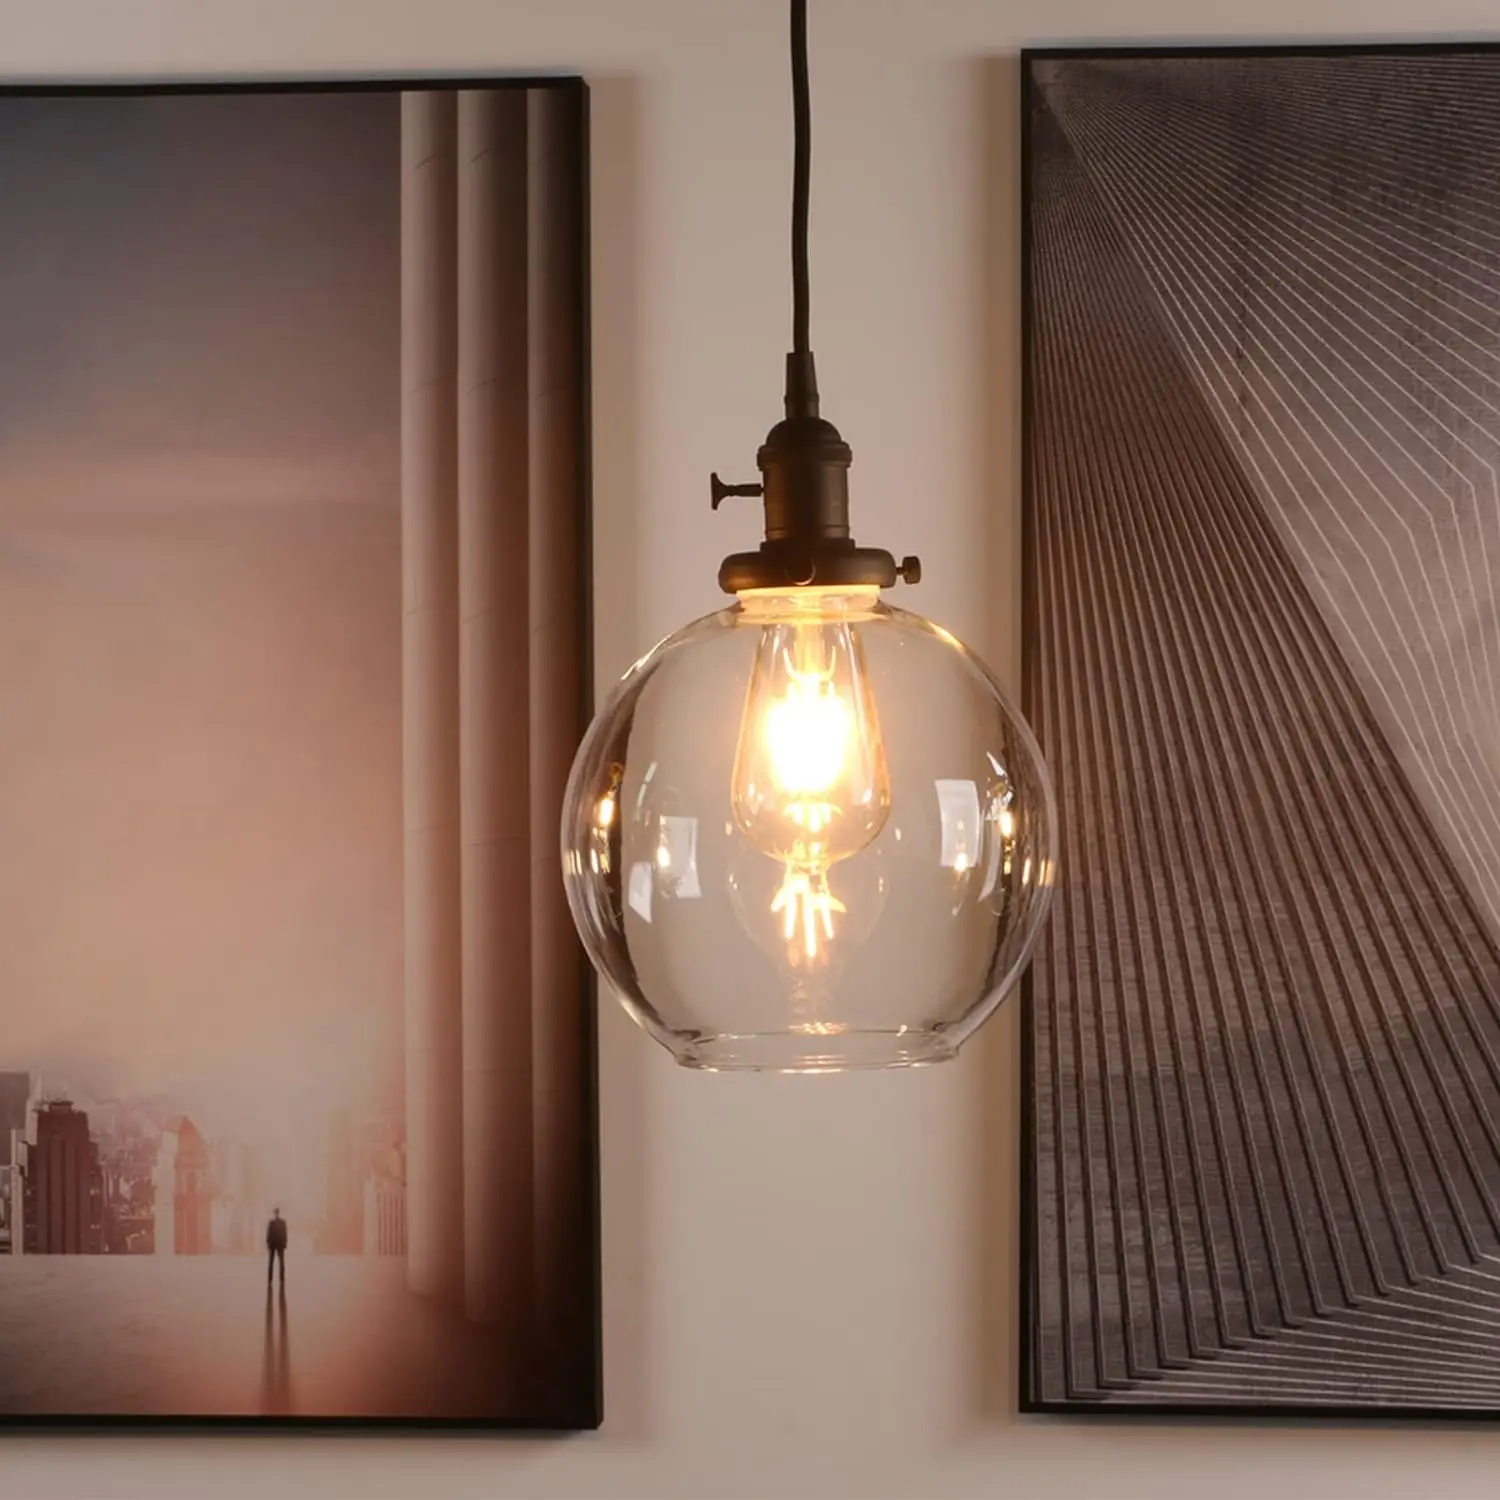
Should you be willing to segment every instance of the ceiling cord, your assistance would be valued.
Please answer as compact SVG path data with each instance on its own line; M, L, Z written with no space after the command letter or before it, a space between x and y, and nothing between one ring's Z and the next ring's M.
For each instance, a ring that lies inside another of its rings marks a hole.
M809 352L809 287L808 228L811 140L810 98L807 47L807 0L791 0L791 65L794 119L794 152L792 228L793 318L793 352L800 355Z

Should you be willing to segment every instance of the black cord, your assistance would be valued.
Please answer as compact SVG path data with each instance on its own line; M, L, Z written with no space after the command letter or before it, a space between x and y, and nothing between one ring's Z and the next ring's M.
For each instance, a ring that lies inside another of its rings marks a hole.
M792 228L793 318L793 353L809 353L809 299L808 224L811 143L811 127L807 45L807 0L791 0L791 59L794 125L794 152Z

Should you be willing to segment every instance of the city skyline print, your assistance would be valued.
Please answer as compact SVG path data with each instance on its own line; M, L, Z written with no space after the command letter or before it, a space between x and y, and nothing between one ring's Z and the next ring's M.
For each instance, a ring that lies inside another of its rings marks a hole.
M1500 644L1500 194L1500 49L1427 46L1029 52L1023 65L1026 706L1055 776L1062 826L1059 891L1025 994L1023 1406L1040 1411L1500 1417Z
M0 805L0 1422L458 1425L578 1430L600 1421L593 986L567 914L555 853L563 783L588 710L586 90L578 79L0 91L0 657L8 685Z

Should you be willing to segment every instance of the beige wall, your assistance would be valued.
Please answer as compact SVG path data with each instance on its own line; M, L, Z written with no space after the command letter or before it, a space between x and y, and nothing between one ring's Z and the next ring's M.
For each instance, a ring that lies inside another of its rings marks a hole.
M1013 1406L1015 1015L1002 1016L959 1065L923 1074L792 1080L698 1076L678 1071L610 1006L602 1022L606 1429L577 1441L148 1439L51 1437L5 1442L0 1496L770 1496L968 1496L1194 1500L1492 1495L1500 1465L1500 1430L1262 1428L1016 1421ZM602 684L659 634L714 606L718 556L752 539L750 512L709 514L706 476L750 477L755 445L777 415L786 319L787 117L782 0L0 0L0 73L57 77L533 67L583 69L594 83L594 354L598 665ZM1013 465L1010 454L1014 311L1013 49L1025 41L1121 37L1480 34L1497 16L1482 0L1141 0L1128 7L1097 0L815 0L814 337L827 410L854 445L857 531L872 542L922 554L926 581L909 599L1012 669Z

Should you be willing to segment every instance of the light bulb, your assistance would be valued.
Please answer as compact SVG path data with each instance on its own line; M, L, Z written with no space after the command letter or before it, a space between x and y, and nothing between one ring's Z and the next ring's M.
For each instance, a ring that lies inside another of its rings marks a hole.
M815 968L824 960L847 908L829 886L830 866L868 848L884 827L890 810L890 781L876 704L854 626L868 615L879 594L873 589L807 589L795 592L748 591L740 597L746 620L761 630L739 727L731 790L735 823L752 847L781 866L781 879L770 904L793 968Z

